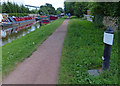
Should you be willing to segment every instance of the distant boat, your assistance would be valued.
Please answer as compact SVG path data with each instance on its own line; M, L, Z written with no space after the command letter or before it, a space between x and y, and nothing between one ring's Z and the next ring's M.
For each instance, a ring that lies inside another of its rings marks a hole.
M50 23L49 20L45 19L47 20L42 20L40 21L44 24L49 24Z
M50 22L51 20L55 20L59 18L55 16L50 16L49 18Z

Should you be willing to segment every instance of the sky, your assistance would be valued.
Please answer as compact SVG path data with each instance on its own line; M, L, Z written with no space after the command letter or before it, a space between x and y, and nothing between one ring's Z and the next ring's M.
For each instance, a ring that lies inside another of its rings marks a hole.
M52 4L52 5L56 10L59 6L60 7L64 8L64 0L2 0L3 3L3 1L8 2L6 1L15 2L19 4L30 5L41 7L39 6L44 5L46 4L44 3L48 3ZM29 8L32 9L34 8Z

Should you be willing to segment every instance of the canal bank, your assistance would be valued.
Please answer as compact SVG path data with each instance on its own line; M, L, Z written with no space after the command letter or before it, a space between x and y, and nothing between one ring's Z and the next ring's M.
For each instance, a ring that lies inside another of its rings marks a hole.
M2 43L2 45L0 45L1 46L5 45L5 44L9 43L14 40L23 36L24 36L29 33L41 27L40 26L38 23L34 23L32 26L24 28L25 29L22 29L19 31L14 32L9 34L4 38L0 39L0 40Z
M3 66L2 64L3 68L2 67L3 74L3 78L9 74L10 72L14 70L14 67L16 67L18 63L19 63L31 55L33 51L35 51L38 46L45 40L46 40L47 37L51 35L54 30L59 26L61 25L64 20L64 18L60 18L62 19L59 19L50 23L50 24L44 26L39 29L37 29L29 34L25 34L27 35L21 37L18 39L16 39L9 43L4 45L3 47L2 45L2 50L3 54L2 52L3 56L2 54Z
M59 71L60 60L62 48L62 45L64 40L65 34L66 36L68 21L70 20L66 19L60 27L58 27L52 35L48 37L48 39L44 41L30 57L31 58L29 58L24 61L19 65L17 67L3 82L3 84L57 84L58 71Z

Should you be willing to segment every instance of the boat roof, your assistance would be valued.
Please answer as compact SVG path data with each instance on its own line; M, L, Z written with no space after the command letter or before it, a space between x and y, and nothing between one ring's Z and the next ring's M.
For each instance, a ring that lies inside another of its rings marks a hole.
M40 16L40 18L44 18L48 16Z
M9 14L3 13L1 14L3 15L7 15Z

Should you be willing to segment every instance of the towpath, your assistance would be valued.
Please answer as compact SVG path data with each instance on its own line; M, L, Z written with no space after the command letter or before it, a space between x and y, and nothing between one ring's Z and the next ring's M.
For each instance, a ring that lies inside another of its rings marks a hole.
M38 47L37 51L34 52L31 57L25 60L15 68L15 70L9 74L10 75L3 80L3 84L56 84L58 80L58 75L60 63L61 52L63 43L64 42L64 38L66 34L67 30L67 27L69 19L66 19L62 24L61 26L57 28L55 32L45 41Z

